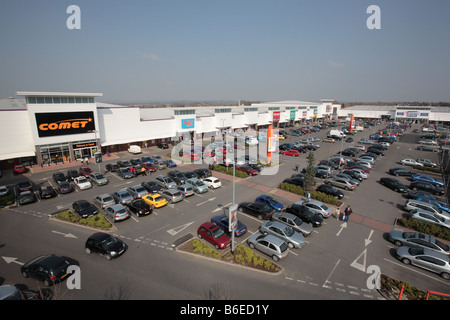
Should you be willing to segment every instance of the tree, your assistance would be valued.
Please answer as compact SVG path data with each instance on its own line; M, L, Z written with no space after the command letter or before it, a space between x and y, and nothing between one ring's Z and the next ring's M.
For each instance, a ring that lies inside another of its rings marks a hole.
M304 189L307 193L311 191L313 186L314 186L315 174L315 160L314 153L310 151L307 157L307 165L304 180Z

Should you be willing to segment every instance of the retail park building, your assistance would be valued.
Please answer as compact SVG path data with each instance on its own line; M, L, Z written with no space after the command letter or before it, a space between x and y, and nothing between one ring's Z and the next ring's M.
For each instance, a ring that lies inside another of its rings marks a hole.
M0 169L6 169L20 163L36 165L44 165L60 162L74 161L81 158L91 157L100 149L103 153L127 150L130 145L153 146L160 142L168 142L186 134L194 138L210 137L240 129L244 131L251 129L257 130L272 125L276 128L286 123L318 122L339 119L347 119L351 113L357 119L373 119L392 118L444 123L450 121L450 107L398 106L356 106L344 108L333 100L325 99L318 102L296 101L284 101L257 103L239 106L163 107L149 108L138 106L128 106L103 103L95 100L103 95L99 93L43 92L16 92L18 98L0 99Z

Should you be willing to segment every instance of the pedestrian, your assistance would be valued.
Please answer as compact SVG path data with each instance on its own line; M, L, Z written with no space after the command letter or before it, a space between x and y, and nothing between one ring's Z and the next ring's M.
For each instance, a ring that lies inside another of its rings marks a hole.
M299 168L299 164L297 163L295 166L295 171L298 172Z
M344 221L347 222L348 222L349 218L349 217L352 213L353 212L349 204L346 209L344 211Z

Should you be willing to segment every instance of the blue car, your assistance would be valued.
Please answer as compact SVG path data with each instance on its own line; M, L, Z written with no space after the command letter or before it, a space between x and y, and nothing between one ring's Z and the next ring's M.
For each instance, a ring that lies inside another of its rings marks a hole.
M220 214L222 215L218 215L211 218L211 222L215 224L223 230L224 232L229 233L229 217L225 214ZM238 237L244 235L247 231L247 226L240 221L238 219L237 223L237 227L235 227L235 236Z
M177 165L173 160L169 159L170 160L166 160L166 164L168 168L177 167Z
M431 204L438 208L447 212L450 212L450 206L446 203L444 201L436 200L425 197L417 197L416 200Z
M436 186L440 186L440 187L444 186L444 182L440 180L437 180L432 177L428 175L422 174L414 174L416 175L412 175L411 177L413 181L419 181L428 182Z
M258 197L257 197L255 201L258 202L263 203L277 211L281 211L282 210L284 206L279 202L278 202L271 197L266 195L262 195Z

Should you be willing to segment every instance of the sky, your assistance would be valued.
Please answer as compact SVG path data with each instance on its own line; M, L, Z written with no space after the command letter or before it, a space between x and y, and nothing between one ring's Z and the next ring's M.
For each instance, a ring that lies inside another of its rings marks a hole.
M1 0L0 5L0 99L15 96L17 91L86 92L104 94L98 101L117 103L146 103L162 101L180 101L243 100L262 101L334 99L342 103L349 102L410 101L429 102L450 101L450 1L446 0L165 0L158 1L147 0ZM68 29L67 21L73 22L73 11L66 12L72 4L80 9L79 29ZM368 29L368 21L379 23L379 29ZM379 15L367 9L372 5L379 6Z

